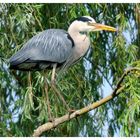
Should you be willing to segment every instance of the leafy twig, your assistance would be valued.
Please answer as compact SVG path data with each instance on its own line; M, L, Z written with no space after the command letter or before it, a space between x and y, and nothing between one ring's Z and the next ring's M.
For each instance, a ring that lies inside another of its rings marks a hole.
M98 67L97 68L102 75L106 80L110 87L113 89L112 85L107 77L107 75L106 77L102 70ZM90 62L90 63L94 65L92 61L89 59L85 57L86 60Z

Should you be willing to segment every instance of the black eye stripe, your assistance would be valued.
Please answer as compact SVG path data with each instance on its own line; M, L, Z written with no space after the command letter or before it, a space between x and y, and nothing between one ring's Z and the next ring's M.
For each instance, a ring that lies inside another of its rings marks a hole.
M92 21L92 20L86 17L80 17L76 19L76 20L84 22L87 22Z

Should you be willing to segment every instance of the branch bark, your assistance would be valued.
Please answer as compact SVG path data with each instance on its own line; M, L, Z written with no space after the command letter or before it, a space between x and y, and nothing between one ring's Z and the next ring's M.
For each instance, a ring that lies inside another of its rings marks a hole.
M35 137L39 136L44 132L56 127L60 124L61 124L72 119L77 117L78 116L82 115L100 106L109 101L115 97L119 95L119 94L125 87L125 85L121 85L124 79L130 72L135 71L140 71L140 68L135 67L131 67L133 68L126 69L124 73L123 73L121 77L118 81L115 89L112 91L111 95L108 96L100 100L85 107L81 109L77 110L71 114L67 114L61 117L57 118L55 118L53 122L48 122L40 126L35 130L34 129L34 133L33 136Z

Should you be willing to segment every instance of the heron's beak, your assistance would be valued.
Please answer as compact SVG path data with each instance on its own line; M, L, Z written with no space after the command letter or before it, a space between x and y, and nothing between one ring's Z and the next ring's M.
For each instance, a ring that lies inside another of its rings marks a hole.
M94 31L99 31L103 30L110 31L114 32L118 30L117 29L113 27L101 24L97 23L88 23L88 25L93 26L94 26L93 32Z

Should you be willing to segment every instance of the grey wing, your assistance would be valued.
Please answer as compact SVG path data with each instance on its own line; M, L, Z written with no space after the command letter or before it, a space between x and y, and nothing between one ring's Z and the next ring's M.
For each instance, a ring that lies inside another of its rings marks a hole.
M31 69L38 67L42 65L44 67L40 68L43 69L46 67L48 67L53 63L63 64L67 59L71 53L74 45L74 43L72 39L68 33L66 31L58 29L48 29L50 30L46 30L38 34L32 38L24 45L22 49L21 49L14 55L10 58L10 64L11 68L29 70L27 69L33 68ZM45 67L44 65L45 63Z

